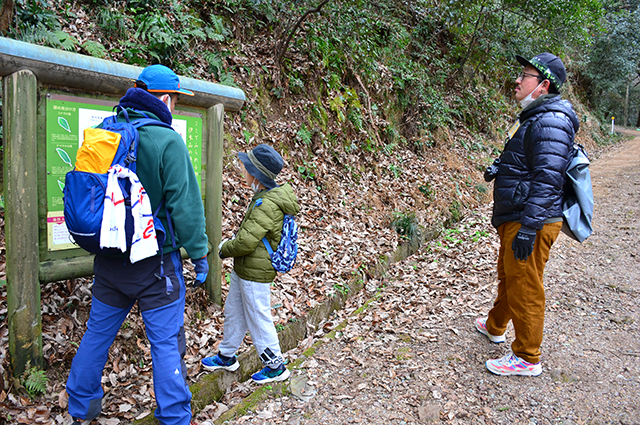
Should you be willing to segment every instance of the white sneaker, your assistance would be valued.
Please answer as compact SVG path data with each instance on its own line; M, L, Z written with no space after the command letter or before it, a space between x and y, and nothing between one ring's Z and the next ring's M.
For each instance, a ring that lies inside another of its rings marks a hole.
M481 333L486 336L491 342L496 343L500 343L505 342L506 339L504 335L493 335L488 332L486 326L486 318L478 318L475 322L476 329Z
M539 376L542 372L542 368L540 362L536 363L530 363L512 353L510 353L499 359L488 360L485 364L488 370L495 374L506 376L512 375L525 376Z

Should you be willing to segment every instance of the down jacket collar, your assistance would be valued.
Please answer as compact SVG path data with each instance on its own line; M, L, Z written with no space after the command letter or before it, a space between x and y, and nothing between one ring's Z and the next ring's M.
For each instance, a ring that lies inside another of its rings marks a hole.
M535 102L527 108L522 111L519 117L520 122L522 123L528 119L540 114L548 112L561 112L567 115L570 119L576 133L579 129L579 120L570 102L561 98L560 95L546 95L539 99L541 103Z

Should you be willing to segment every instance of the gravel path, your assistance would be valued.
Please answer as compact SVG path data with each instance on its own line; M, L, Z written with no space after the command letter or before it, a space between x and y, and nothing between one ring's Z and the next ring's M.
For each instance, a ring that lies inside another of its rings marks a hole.
M418 424L422 423L485 424L640 424L640 332L639 277L640 163L640 132L632 132L635 138L593 162L591 168L596 204L594 234L582 245L561 235L553 249L546 271L547 309L542 356L544 372L540 377L501 377L492 375L484 367L485 360L506 354L514 335L511 327L507 332L507 344L491 344L473 328L473 318L487 314L496 293L494 265L498 237L488 222L489 208L485 208L408 259L392 266L382 282L369 282L366 290L351 299L351 306L336 317L335 324L346 320L346 326L331 338L318 335L325 342L292 373L291 381L282 388L277 385L245 414L225 423L270 424ZM247 393L247 384L238 384L238 389L227 394L219 405L208 408L200 420L235 404ZM286 355L291 360L298 358L311 341ZM368 300L372 301L363 309L353 312Z

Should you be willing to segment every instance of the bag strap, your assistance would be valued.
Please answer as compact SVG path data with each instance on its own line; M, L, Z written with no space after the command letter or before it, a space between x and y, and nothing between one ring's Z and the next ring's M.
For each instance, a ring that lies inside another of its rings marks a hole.
M150 118L146 117L148 118L144 118L138 119L130 123L137 129L138 129L143 126L151 125L163 127L176 131L168 124L158 120Z
M270 256L273 256L274 251L273 250L265 236L265 237L262 238L262 241Z
M174 288L172 283L169 277L165 276L164 269L163 246L159 246L160 256L160 273L154 276L159 280L164 279L166 284L166 293L168 294L172 292ZM165 208L166 216L168 225L172 240L172 247L175 248L176 244L171 221L168 209ZM157 217L160 209L164 203L164 199L162 199L160 203L156 209L153 214L153 218Z
M262 241L270 256L270 257L273 256L274 251L273 250L270 244L265 235L262 239ZM251 209L252 212L254 210L257 205L261 205L261 202L262 198L258 198L254 203Z
M531 132L533 127L536 123L542 116L540 113L529 125L526 130L523 139L523 147L528 168L530 168L529 157L528 152L531 147L530 146ZM553 111L556 112L560 112L566 115L568 115L562 111ZM572 154L571 158L574 156ZM574 144L575 146L575 141Z
M527 165L527 168L531 169L529 150L530 150L530 143L532 128L541 117L541 114L531 121L532 122L528 125L523 138L523 148ZM529 120L528 118L525 122Z
M172 222L167 208L165 208L165 213L167 221L168 229L168 230L171 235L172 243L172 247L176 249L176 245L175 236L173 230ZM156 209L153 214L153 218L156 218L158 214L160 209L164 203L164 198L163 198Z

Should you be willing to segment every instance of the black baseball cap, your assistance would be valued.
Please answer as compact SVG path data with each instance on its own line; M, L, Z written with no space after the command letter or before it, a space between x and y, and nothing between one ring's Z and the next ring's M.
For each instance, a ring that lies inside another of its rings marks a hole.
M531 65L535 68L547 79L554 85L557 90L560 90L566 79L566 70L562 61L556 56L550 53L544 52L546 53L540 53L530 60L526 59L520 55L516 55L516 60L523 66Z

